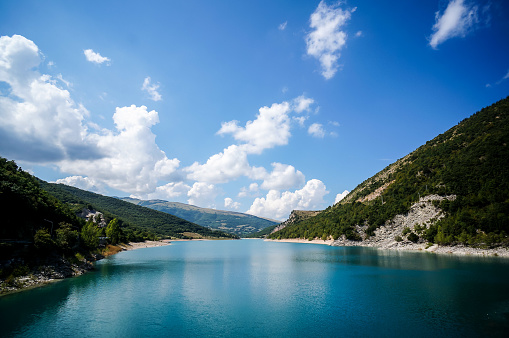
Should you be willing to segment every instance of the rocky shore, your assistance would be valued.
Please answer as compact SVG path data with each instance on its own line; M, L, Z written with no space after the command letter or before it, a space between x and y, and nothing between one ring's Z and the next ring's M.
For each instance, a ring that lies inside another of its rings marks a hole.
M1 269L8 269L16 266L17 272L13 276L4 280L0 278L0 296L41 286L60 280L81 275L89 271L94 269L94 262L105 257L99 254L93 254L80 260L76 259L72 262L60 256L54 255L42 261L31 262L30 265L21 258L14 258L2 264ZM103 255L107 256L123 251L133 250L143 248L164 246L172 243L168 240L163 240L159 241L151 241L123 244L114 247ZM29 266L35 266L35 268L29 268Z
M416 203L412 205L409 212L405 215L398 215L384 225L376 229L373 236L366 236L367 225L361 226L356 226L356 231L363 241L355 241L349 240L344 237L337 240L329 239L325 241L318 239L310 241L303 239L287 239L279 240L279 242L309 243L322 244L334 246L357 246L372 247L380 249L395 250L420 251L441 254L474 255L481 256L492 256L509 257L509 248L503 247L486 249L469 247L461 245L451 246L447 246L431 245L421 238L414 242L408 240L407 231L419 233L416 229L416 227L422 231L438 220L443 217L442 211L434 201L441 201L445 199L454 200L456 196L452 195L448 196L429 195L422 198Z
M22 258L12 259L4 264L2 268L9 268L11 265L16 267L18 273L12 275L4 280L0 279L0 295L12 293L44 285L58 280L81 275L93 269L94 269L93 262L104 257L100 255L94 255L80 261L72 262L56 255L48 258L43 262L37 263L35 268L29 268Z

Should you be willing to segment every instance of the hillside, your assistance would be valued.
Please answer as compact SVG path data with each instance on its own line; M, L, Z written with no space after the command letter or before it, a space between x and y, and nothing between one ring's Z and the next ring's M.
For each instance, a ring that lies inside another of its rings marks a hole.
M276 225L278 222L265 219L251 215L237 212L225 211L199 207L182 203L174 202L170 202L162 200L142 200L130 198L121 198L121 200L167 213L197 224L209 228L219 230L240 236L245 236L259 231L267 227Z
M400 230L386 235L397 241L426 242L448 245L459 243L476 246L487 246L508 242L509 218L509 97L476 113L360 184L345 199L316 216L285 228L271 235L270 238L328 238L366 241L380 232L379 228ZM399 228L400 220L418 205L423 209L432 207L437 209L429 217L417 218L412 224Z
M102 212L109 218L117 218L123 221L125 226L135 226L144 230L153 232L163 237L187 238L183 233L195 233L206 238L235 238L235 236L219 231L209 229L172 215L159 211L130 203L116 198L105 196L65 185L41 182L41 187L57 198L67 203L80 205L80 207L90 205L95 209Z
M35 233L38 229L44 228L51 232L52 226L55 231L59 223L64 222L71 224L77 228L81 227L82 223L74 213L63 203L43 190L40 186L39 181L33 176L19 168L14 161L10 161L0 157L0 209L2 216L2 220L0 223L0 239L21 240L32 241Z

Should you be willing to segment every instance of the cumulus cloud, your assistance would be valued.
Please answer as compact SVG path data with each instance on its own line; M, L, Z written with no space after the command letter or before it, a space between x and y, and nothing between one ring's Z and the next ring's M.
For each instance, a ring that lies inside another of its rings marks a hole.
M304 111L310 111L310 106L314 103L314 99L305 97L306 96L302 95L293 100L295 112L300 113Z
M147 107L143 106L139 107L133 105L129 107L116 108L113 118L117 130L115 132L108 130L102 130L102 134L90 134L89 136L95 143L97 147L106 156L100 159L86 161L82 160L65 160L60 163L61 169L66 172L70 172L80 175L86 175L107 183L110 187L135 194L142 194L152 192L156 188L158 180L169 179L179 166L179 159L168 159L164 153L155 142L155 137L150 128L159 122L157 111L147 111Z
M314 137L319 138L324 138L326 133L324 129L322 124L318 123L313 123L313 124L309 126L308 131L309 134Z
M255 175L256 169L251 168L247 159L247 154L245 150L236 145L232 145L221 152L210 157L205 164L200 164L196 162L183 170L189 173L187 177L192 180L213 183L225 183L242 176L251 176Z
M149 94L151 100L156 101L158 101L162 100L162 97L158 91L159 87L160 87L159 83L155 84L151 84L151 78L147 76L144 80L143 84L141 89Z
M157 187L153 193L150 193L146 196L150 199L158 199L169 200L183 195L187 195L191 187L183 182L170 182L170 183Z
M305 186L301 189L293 192L289 191L281 192L277 190L270 190L265 197L260 198L256 198L247 213L258 216L282 220L286 219L292 210L304 210L317 209L321 208L324 202L323 198L328 192L325 185L320 180L312 179L307 182Z
M212 184L201 182L195 182L192 187L187 194L189 198L188 203L193 205L205 207L215 207L215 199L218 193L216 187Z
M67 185L86 190L91 191L98 193L105 193L104 184L96 181L92 178L80 176L70 176L63 179L59 179L54 183Z
M234 210L238 210L239 209L241 204L239 202L235 202L230 198L228 197L224 199L224 207L230 209Z
M299 187L303 185L305 181L305 177L303 173L290 165L278 163L272 163L273 171L269 174L267 174L261 186L262 189L271 190L284 190L289 189L295 187Z
M430 36L429 43L432 48L436 49L438 45L453 37L464 37L473 27L478 21L478 6L471 4L467 4L462 0L451 0L443 13L438 10L435 14L436 21L432 28L434 33Z
M0 37L0 80L6 83L10 88L9 95L0 97L0 152L5 156L31 162L55 162L66 158L73 159L92 159L104 156L101 152L93 146L93 142L87 137L87 129L83 122L89 113L82 105L78 105L72 100L68 91L57 87L56 81L48 75L41 75L36 69L41 62L41 56L37 46L31 41L17 34L12 37L4 36Z
M86 57L87 61L98 64L103 64L101 63L107 62L107 64L108 66L110 61L111 61L108 57L104 57L100 55L101 54L95 52L91 49L86 49L85 51L84 49L84 54Z
M340 51L346 45L347 34L341 29L351 17L356 8L349 10L343 10L335 5L328 6L325 1L321 1L316 9L312 14L310 18L310 26L313 30L306 36L307 54L312 56L319 60L322 68L322 75L327 79L333 78L338 68L337 62L340 56Z
M12 37L0 36L0 80L10 85L9 95L0 97L0 151L4 156L33 163L54 164L63 172L83 178L68 179L69 184L103 184L133 194L142 194L154 191L158 181L169 178L179 165L178 159L169 159L158 147L150 127L159 122L157 111L148 111L145 106L138 107L134 106L117 108L113 118L116 127L114 131L87 124L85 120L90 115L86 108L72 100L68 91L58 87L55 79L48 75L42 75L36 70L41 62L41 56L37 46L31 41L17 34ZM91 133L89 126L96 131Z
M338 203L340 201L344 198L349 194L349 191L346 190L341 193L336 195L336 196L334 204Z
M239 121L223 122L221 127L217 134L221 135L230 134L238 141L243 142L241 147L248 153L260 154L263 150L272 148L276 146L286 145L291 135L290 130L290 120L289 115L292 109L287 101L282 103L275 103L270 107L267 106L260 108L255 120L246 122L245 127L239 126Z
M279 30L285 30L288 22L286 20L283 24L282 22L278 27Z

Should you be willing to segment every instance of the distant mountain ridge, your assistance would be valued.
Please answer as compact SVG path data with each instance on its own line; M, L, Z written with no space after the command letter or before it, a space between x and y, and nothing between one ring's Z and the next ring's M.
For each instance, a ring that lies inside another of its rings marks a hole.
M186 238L188 233L196 234L205 238L234 238L237 236L220 231L201 226L173 215L130 203L116 198L101 195L77 188L61 184L48 183L41 180L41 188L62 201L71 204L91 204L95 209L104 213L110 218L117 218L130 225L135 226L143 230L151 231L162 237L167 237Z
M481 110L394 163L360 184L342 200L313 217L291 224L268 236L274 239L288 238L327 239L371 242L376 246L381 239L389 245L402 242L425 243L444 245L462 244L476 246L509 245L509 97Z
M164 212L208 228L219 230L240 236L245 236L259 231L265 228L278 224L279 222L239 212L219 210L207 208L203 208L192 205L176 202L170 202L162 200L142 200L127 197L118 199L141 206Z

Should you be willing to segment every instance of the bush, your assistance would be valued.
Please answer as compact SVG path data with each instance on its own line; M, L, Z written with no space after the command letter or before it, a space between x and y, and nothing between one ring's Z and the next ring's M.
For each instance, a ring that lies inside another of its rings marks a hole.
M414 243L417 243L419 240L419 236L412 232L407 236L407 239Z
M41 251L48 251L52 250L55 246L55 242L52 240L51 236L47 230L45 229L41 229L36 232L36 233L34 237L34 244L37 249Z
M395 241L399 242L403 241L403 238L402 237L398 235L398 236L395 237Z

